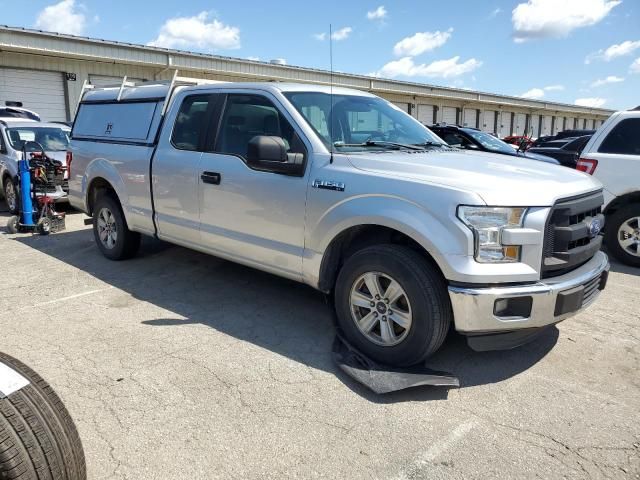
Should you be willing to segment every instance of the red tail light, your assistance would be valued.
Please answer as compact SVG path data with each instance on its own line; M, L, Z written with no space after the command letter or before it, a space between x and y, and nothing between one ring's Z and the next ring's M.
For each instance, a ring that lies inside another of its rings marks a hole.
M70 177L71 165L73 158L72 153L71 151L67 151L66 153L66 157L67 175L69 179Z
M598 165L598 161L593 159L580 158L577 163L576 168L577 170L593 175Z

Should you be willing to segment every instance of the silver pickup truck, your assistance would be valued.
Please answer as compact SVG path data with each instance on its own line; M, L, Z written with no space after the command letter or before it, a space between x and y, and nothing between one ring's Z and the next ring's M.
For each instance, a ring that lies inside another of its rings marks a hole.
M74 125L70 145L70 203L92 216L96 243L105 256L116 261L135 255L142 233L295 280L332 295L339 328L351 344L378 362L400 366L416 364L439 349L452 325L477 350L511 348L534 338L541 330L574 314L591 304L605 286L609 267L607 256L600 251L603 197L601 184L586 174L539 162L451 148L424 126L392 104L366 92L312 85L275 83L228 83L179 87L172 83L92 90L83 96Z

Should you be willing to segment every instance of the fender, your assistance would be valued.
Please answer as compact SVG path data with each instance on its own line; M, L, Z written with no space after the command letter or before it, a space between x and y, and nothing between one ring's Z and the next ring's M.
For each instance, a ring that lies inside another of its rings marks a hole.
M133 216L129 204L127 192L123 180L115 167L107 160L103 158L96 158L89 163L82 178L82 196L84 203L84 210L89 214L89 195L90 189L94 181L98 179L102 179L111 185L117 196L123 210L127 223L130 227L134 225Z
M305 278L313 285L317 285L322 259L329 245L339 234L352 227L363 225L378 225L396 230L408 236L418 243L430 254L445 276L450 272L449 262L444 259L445 255L472 255L473 238L471 232L455 219L455 211L432 212L417 204L397 196L376 194L351 197L335 205L322 216L315 225L309 228L306 238L306 249L303 267Z

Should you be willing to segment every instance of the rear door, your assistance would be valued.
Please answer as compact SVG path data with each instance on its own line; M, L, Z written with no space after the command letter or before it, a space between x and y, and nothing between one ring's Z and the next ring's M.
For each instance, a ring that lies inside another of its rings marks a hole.
M213 253L227 257L233 260L295 279L301 279L304 239L305 211L309 167L302 176L289 176L268 171L259 171L248 166L246 159L249 140L260 135L277 136L283 139L290 153L303 153L308 164L310 147L303 143L294 123L277 98L267 92L234 90L227 93L224 103L213 117L220 120L217 128L211 127L208 148L200 160L197 178L201 239L202 246Z

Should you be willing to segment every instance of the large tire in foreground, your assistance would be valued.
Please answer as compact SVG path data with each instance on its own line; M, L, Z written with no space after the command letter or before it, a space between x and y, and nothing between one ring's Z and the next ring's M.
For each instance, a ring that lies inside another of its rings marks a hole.
M11 178L7 176L4 180L2 184L3 192L3 196L7 205L9 212L14 215L18 213L18 190L15 183Z
M335 307L339 325L349 342L370 358L383 364L394 366L410 366L418 363L438 350L444 341L453 316L445 282L437 268L421 255L410 248L396 245L379 245L363 249L349 257L339 273L335 288Z
M0 353L0 480L86 480L85 456L79 436L71 417L59 398L49 385L36 373L24 364L6 354Z
M93 230L96 243L104 256L112 260L126 260L136 255L140 245L140 234L129 230L125 217L120 204L111 194L106 193L99 196L96 202L93 214Z
M605 230L605 242L610 253L619 260L624 263L631 266L640 267L640 203L634 203L625 206L617 210L612 214L607 216Z

